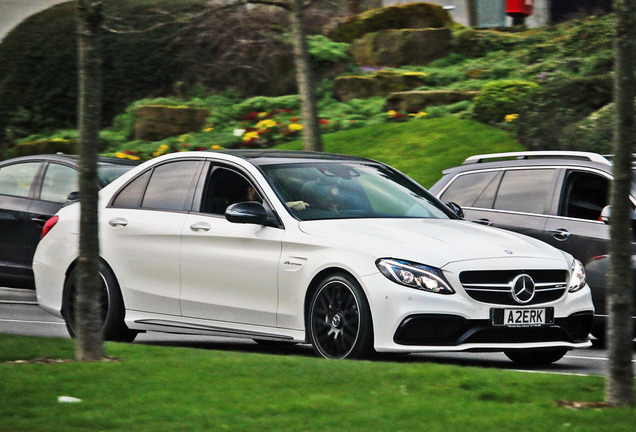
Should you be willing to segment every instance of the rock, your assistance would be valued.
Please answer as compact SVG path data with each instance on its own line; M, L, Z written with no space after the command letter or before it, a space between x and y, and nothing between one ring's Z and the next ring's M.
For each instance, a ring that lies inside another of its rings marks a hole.
M204 126L209 113L208 109L182 106L144 105L136 108L135 113L134 138L147 141L158 141L171 136L176 136L191 132L199 132Z
M436 59L442 58L448 55L452 38L451 30L447 28L431 29L385 30L369 34L355 41L350 48L350 53L356 63L360 65L371 66L383 66L396 67L406 65L425 65Z
M459 26L452 19L447 11L438 5L422 2L417 2L369 10L358 15L351 16L325 30L325 35L336 42L351 42L367 34L389 29L414 29L454 27Z
M392 93L387 99L387 101L383 108L384 111L392 110L404 112L413 112L423 110L428 106L433 105L446 105L467 100L471 100L480 92L476 91L458 91L436 90L430 91L409 91Z
M411 72L403 73L391 71L380 71L369 75L357 75L341 76L336 79L334 85L334 93L337 99L345 101L358 98L366 98L376 96L385 96L392 92L407 90L419 87L425 84L427 75L425 73Z

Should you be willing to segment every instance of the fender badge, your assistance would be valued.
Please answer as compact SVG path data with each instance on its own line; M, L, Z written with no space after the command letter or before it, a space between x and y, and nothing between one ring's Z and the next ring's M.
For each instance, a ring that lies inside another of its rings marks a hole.
M509 255L512 255L513 253L513 251L509 250L505 250L505 253Z

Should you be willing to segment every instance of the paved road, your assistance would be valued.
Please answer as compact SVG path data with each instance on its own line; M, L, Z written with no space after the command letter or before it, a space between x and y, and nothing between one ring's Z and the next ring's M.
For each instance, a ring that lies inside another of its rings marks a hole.
M504 369L525 370L529 372L587 375L604 375L608 364L607 353L604 349L593 347L589 349L571 351L561 360L553 365L520 369L519 365L510 361L501 353L439 353L404 355L381 355L379 360L405 362L433 362L443 364L453 364L466 366L493 367ZM36 336L69 338L63 320L45 312L37 304L34 291L0 288L0 333L18 334ZM249 352L272 353L281 353L281 348L268 348L248 340L216 337L177 335L150 332L138 335L134 343L170 346L176 346L206 349L231 350ZM314 356L313 351L305 344L284 349L285 354ZM636 354L633 361L636 371Z

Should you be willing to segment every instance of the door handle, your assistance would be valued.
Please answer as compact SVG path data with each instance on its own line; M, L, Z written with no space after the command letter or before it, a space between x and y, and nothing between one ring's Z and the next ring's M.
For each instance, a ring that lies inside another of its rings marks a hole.
M108 221L109 225L116 228L119 227L123 227L127 226L128 222L125 218L115 218Z
M487 219L483 218L484 219L471 220L471 222L487 226L492 226L493 224L493 222Z
M208 223L202 222L199 222L192 224L190 227L191 230L196 232L203 231L208 231L212 228L211 227Z
M555 239L559 241L564 241L568 239L571 234L570 232L565 229L550 229L549 228L548 233L552 234Z

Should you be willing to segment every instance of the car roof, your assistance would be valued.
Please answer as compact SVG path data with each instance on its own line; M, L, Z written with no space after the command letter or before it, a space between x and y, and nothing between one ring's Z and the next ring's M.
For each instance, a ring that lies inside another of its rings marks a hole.
M57 153L55 154L44 154L23 156L0 161L0 165L5 165L18 162L39 161L51 161L66 162L76 166L79 164L79 156L74 154ZM101 163L123 165L129 165L133 166L138 164L140 162L126 159L98 156L98 162Z
M524 152L515 152L484 154L468 157L461 165L443 171L444 174L498 168L522 167L533 166L547 166L584 167L599 169L608 173L612 171L612 155L602 155L595 153L587 152L565 151L528 151Z
M273 164L288 163L317 162L341 162L350 161L380 163L373 160L361 157L332 153L304 151L266 150L244 150L223 150L213 151L217 153L227 154L247 160L253 165L260 166Z

